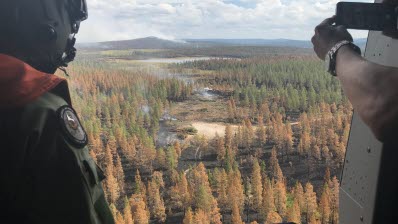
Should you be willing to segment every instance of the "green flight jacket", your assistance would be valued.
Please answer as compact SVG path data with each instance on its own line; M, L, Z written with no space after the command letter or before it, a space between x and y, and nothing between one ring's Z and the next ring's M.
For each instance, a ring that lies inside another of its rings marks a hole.
M80 224L114 224L114 219L105 198L104 193L100 182L105 178L101 170L95 163L89 154L89 150L86 145L77 146L68 138L65 130L61 128L62 120L59 116L59 109L69 104L54 92L47 92L36 100L22 107L14 109L0 109L0 223Z

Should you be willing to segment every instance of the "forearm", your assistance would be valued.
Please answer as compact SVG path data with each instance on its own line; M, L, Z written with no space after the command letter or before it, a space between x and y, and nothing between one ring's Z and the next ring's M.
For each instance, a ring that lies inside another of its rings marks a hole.
M384 141L389 138L389 134L394 132L397 126L398 110L398 92L397 88L398 78L398 69L375 64L364 59L350 48L346 46L340 49L337 56L337 68L336 66L337 75L342 84L345 93L362 119L372 130L378 139Z

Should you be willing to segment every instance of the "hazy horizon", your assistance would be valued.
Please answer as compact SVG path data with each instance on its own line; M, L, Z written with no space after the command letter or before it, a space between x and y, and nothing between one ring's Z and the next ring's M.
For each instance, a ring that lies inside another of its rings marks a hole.
M102 41L86 42L79 41L79 44L88 44L104 42L111 42L116 41L114 42L122 41L126 41L133 40L151 38L157 38L163 40L173 41L177 42L192 41L198 40L196 41L216 40L226 40L224 41L233 40L260 40L269 41L284 40L297 41L310 42L310 40L308 39L299 40L301 39L278 38L269 39L265 38L196 38L170 39L162 38L154 36L143 36L145 37L140 37L128 39L107 40ZM368 38L367 37L367 33L359 31L354 31L353 35L355 35L354 37L354 41L356 40L360 40ZM360 33L360 35L357 34Z
M81 30L77 37L79 43L86 43L143 38L152 36L169 40L200 39L282 39L309 40L313 34L313 28L324 19L333 15L338 0L208 0L93 0L88 0L89 14L89 19L82 23ZM366 32L352 31L354 38L366 38ZM363 2L372 2L369 0L363 0Z

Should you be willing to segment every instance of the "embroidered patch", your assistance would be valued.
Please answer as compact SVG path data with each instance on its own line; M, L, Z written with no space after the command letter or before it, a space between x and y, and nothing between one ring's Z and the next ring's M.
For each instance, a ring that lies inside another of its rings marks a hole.
M65 135L67 140L76 147L81 148L87 145L88 142L87 135L78 118L74 109L69 106L62 106L58 111L61 126L62 130Z

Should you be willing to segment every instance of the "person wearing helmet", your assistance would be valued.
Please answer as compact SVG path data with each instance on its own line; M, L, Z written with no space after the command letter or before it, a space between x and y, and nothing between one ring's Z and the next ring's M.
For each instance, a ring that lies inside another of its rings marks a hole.
M104 224L115 223L105 198L101 182L105 178L101 170L89 155L87 136L76 113L72 107L66 80L53 75L57 69L66 67L76 56L75 35L79 31L80 22L87 19L87 8L85 0L0 0L0 152L0 223L99 223Z

